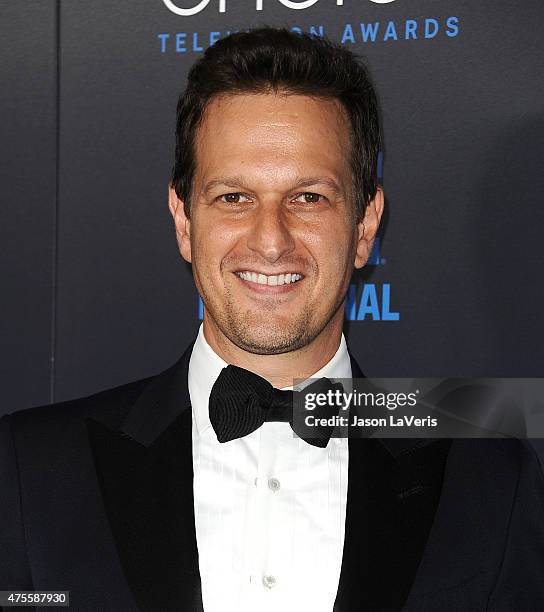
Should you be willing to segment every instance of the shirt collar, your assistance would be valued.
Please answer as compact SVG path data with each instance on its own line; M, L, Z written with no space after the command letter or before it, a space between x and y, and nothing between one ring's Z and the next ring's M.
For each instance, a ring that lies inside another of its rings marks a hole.
M190 358L188 376L188 384L193 414L198 432L201 436L211 425L208 412L208 402L212 387L222 369L228 365L222 358L218 356L205 339L203 329L203 324L201 324ZM310 377L314 378L326 377L331 378L352 378L350 359L344 334L342 334L339 346L336 352L329 362ZM290 389L293 387L283 387L283 389Z

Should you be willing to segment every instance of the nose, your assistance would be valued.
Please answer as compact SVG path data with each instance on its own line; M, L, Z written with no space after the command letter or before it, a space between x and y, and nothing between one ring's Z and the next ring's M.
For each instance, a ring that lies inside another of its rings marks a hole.
M274 263L279 260L285 255L294 250L295 243L292 235L284 217L285 214L280 205L270 203L260 207L256 214L248 235L247 242L248 248L258 254L269 263Z

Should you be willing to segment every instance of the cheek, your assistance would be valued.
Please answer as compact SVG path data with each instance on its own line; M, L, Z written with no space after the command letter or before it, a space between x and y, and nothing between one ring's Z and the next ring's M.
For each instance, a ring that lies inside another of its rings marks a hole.
M218 277L221 273L221 267L224 260L235 248L239 240L238 234L232 230L227 228L220 228L218 224L211 223L209 224L198 224L192 236L193 240L192 247L194 267L195 267L200 277L204 276L210 278Z
M327 233L319 234L313 233L306 241L308 249L312 254L317 263L319 270L320 283L326 282L324 289L330 293L336 293L346 277L350 278L353 270L353 236L346 231L346 228L331 228Z

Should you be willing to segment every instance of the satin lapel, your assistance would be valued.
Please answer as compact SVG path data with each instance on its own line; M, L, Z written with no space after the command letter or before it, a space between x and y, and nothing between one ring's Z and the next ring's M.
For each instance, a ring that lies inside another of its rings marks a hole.
M192 416L187 381L191 345L176 365L155 378L133 406L119 431L113 431L98 421L89 419L87 425L103 499L123 570L140 609L146 611L202 610L202 606L194 518L192 452Z
M334 612L353 612L367 609L375 612L401 610L410 592L429 534L440 495L444 468L451 440L391 439L354 439L349 440L348 488L343 561ZM363 378L362 372L352 356L352 378Z

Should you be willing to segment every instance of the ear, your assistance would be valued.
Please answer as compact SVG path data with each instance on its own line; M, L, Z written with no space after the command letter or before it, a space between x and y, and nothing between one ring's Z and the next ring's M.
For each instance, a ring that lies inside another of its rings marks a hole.
M179 199L173 187L170 185L168 189L168 205L174 221L176 232L176 236L180 253L183 258L188 262L191 263L192 259L190 237L190 219L185 215L184 202L180 199Z
M354 266L358 269L362 268L366 263L370 255L375 237L378 230L384 207L384 198L383 189L379 186L375 196L367 205L363 219L357 224L358 232L358 239Z

